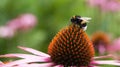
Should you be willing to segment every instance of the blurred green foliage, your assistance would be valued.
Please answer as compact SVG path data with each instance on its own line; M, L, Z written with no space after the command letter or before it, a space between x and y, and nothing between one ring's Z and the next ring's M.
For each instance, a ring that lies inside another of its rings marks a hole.
M76 15L87 16L92 18L91 23L88 24L88 28L86 32L87 32L89 36L96 31L103 30L101 31L107 32L107 33L112 35L114 39L115 38L118 38L120 35L120 31L119 27L120 21L119 16L120 18L120 14L119 12L113 13L108 13L110 12L105 13L101 13L99 9L95 8L91 8L86 2L85 0L48 0L2 0L0 3L0 24L1 26L6 24L7 22L8 21L16 17L21 14L26 13L31 13L37 16L38 20L37 26L32 29L32 30L22 33L23 32L18 33L12 38L0 38L0 54L2 54L14 52L20 52L20 50L16 47L18 46L22 46L31 47L40 50L44 52L47 52L47 48L50 42L57 32L61 29L70 24L70 20L71 16Z

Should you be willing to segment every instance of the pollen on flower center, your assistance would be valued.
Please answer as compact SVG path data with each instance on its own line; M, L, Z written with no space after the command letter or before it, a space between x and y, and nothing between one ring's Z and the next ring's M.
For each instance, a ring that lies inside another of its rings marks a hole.
M53 39L48 48L48 53L51 57L52 61L56 63L56 64L60 64L66 66L88 66L90 64L91 60L94 55L94 51L93 46L91 42L85 32L80 28L76 25L73 24L64 29L59 32Z

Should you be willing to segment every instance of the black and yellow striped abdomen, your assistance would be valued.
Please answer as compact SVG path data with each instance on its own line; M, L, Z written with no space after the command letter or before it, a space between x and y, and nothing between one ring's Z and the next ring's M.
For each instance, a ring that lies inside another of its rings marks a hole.
M94 51L93 46L90 40L84 31L78 26L74 24L71 24L71 25L60 31L53 39L48 48L48 53L51 57L52 61L57 64L60 64L66 66L88 66L91 60L94 55Z

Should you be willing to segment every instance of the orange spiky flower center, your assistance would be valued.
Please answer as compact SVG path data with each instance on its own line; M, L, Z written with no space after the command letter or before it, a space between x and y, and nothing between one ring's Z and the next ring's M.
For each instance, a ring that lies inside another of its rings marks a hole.
M51 57L52 61L56 63L56 64L60 64L66 66L88 66L90 64L91 60L94 55L94 51L93 46L90 40L84 31L79 26L75 24L71 24L71 25L60 31L53 39L48 48L48 53Z

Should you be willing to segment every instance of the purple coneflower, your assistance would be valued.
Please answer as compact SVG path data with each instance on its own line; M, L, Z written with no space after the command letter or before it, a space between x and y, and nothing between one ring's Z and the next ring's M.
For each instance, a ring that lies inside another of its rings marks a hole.
M98 60L96 59L112 57L111 55L98 57L94 57L94 50L93 45L91 41L85 32L87 25L87 23L90 18L83 17L79 16L76 15L71 18L71 22L72 22L70 25L63 29L57 34L56 35L53 39L48 48L48 54L46 54L42 52L35 50L31 48L23 47L18 47L21 49L28 52L32 53L32 55L30 54L11 54L1 55L0 57L16 57L21 58L21 59L14 61L3 64L1 64L1 67L95 67L96 65L103 64L108 64L120 66L120 62L119 64L118 61L114 60Z
M108 49L110 45L110 39L107 34L101 31L97 31L99 32L95 32L92 36L92 39L91 39L93 43L96 53L97 52L101 55L103 55L108 52Z
M10 54L0 55L0 57L5 57L14 58L18 57L16 58L22 58L20 59L6 63L5 64L1 62L0 64L1 66L0 67L65 67L62 65L56 65L56 63L52 61L51 57L50 56L50 55L44 53L31 48L23 47L19 46L19 48L25 51L32 53L33 54L24 54L18 53ZM114 60L97 60L100 59L109 58L113 56L110 55L106 55L108 56L93 57L93 59L91 63L89 65L92 67L96 67L96 65L106 64L111 65L113 65L120 66L120 63L118 61ZM72 67L77 67L75 66L69 66ZM85 62L80 62L83 63Z

